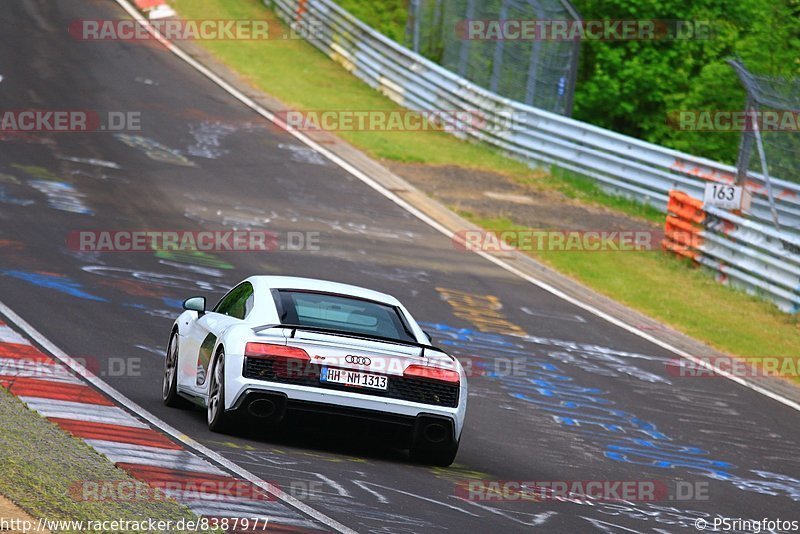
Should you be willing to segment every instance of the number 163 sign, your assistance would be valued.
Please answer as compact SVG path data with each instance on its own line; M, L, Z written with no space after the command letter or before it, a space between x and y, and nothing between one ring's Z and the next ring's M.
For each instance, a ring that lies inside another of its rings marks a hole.
M705 187L704 202L705 206L712 206L724 209L737 210L749 210L752 198L750 193L740 186L731 185L716 183L707 183Z

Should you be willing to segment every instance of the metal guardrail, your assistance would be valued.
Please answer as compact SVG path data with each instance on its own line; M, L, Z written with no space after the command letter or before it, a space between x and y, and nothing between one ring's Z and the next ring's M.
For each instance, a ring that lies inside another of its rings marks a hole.
M439 110L477 112L485 119L485 127L466 130L459 134L491 144L533 165L554 165L597 180L605 187L665 210L669 190L678 189L700 197L707 181L735 183L737 172L735 167L662 147L503 98L480 87L439 66L371 29L330 0L263 0L274 7L285 22L303 22L320 31L309 41L358 77L403 107L420 111ZM772 179L781 225L800 231L800 184ZM759 175L753 175L748 186L755 196L751 216L766 221L771 219L765 184Z
M454 74L374 31L330 0L264 0L288 23L297 23L315 30L310 42L353 74L403 107L420 111L461 111L480 115L483 119L481 127L455 131L456 135L486 142L534 166L551 165L595 179L605 188L650 204L666 212L669 190L679 190L695 197L702 197L706 182L735 183L737 174L735 167L662 147L500 97ZM703 233L707 248L698 260L749 291L764 294L784 311L795 313L800 309L800 258L800 184L771 179L782 230L778 232L763 224L713 209L708 210L712 221ZM753 193L753 205L747 216L765 223L772 220L766 185L760 175L751 175L746 187Z
M800 309L800 238L776 231L773 227L746 219L717 208L705 207L708 216L704 223L705 229L700 234L704 241L701 247L698 262L720 273L718 277L722 281L741 288L749 293L758 295L772 301L782 310L788 313L797 313Z
M703 202L678 191L671 191L665 230L664 248L674 253L692 260L717 272L718 280L772 301L782 310L788 313L797 313L800 309L800 239L778 232L770 226L749 220L714 207L703 207Z

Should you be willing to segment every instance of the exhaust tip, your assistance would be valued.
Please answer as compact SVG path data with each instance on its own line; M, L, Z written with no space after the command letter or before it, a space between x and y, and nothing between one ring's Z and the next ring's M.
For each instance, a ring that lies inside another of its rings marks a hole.
M433 423L426 425L423 431L423 436L428 443L441 443L448 439L449 429L444 425L437 423Z
M259 418L267 418L275 414L277 406L272 400L266 399L258 399L251 402L247 407L248 412L253 416Z

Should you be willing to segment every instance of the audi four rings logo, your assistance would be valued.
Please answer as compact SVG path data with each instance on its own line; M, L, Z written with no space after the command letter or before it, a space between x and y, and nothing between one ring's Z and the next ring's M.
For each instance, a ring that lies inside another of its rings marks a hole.
M368 366L371 364L371 359L367 357L359 356L348 355L344 358L347 363Z

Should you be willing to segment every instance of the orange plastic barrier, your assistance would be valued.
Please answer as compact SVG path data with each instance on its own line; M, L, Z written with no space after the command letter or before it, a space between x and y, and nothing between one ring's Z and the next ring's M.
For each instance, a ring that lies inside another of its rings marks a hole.
M135 0L135 4L137 8L143 11L149 10L164 4L166 0Z
M704 243L700 233L703 229L702 224L706 218L702 200L696 199L681 191L671 190L669 194L668 213L665 225L665 236L661 246L667 251L696 261L700 250Z
M705 222L706 214L703 208L703 200L696 199L681 191L671 190L669 194L668 212L682 219L699 224Z
M307 7L307 0L299 0L295 18L299 22L305 14L308 10Z

